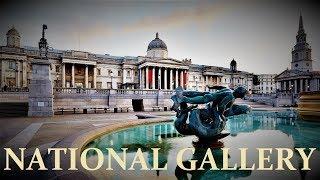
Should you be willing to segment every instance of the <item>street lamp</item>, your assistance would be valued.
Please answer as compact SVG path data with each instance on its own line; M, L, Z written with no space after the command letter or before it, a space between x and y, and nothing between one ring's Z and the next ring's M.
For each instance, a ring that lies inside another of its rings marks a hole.
M158 74L158 88L160 91L161 87L159 86L161 86L160 82L161 74Z
M291 84L289 91L290 89L291 95L291 100L293 106L294 104L294 89L293 91L294 86L292 85Z

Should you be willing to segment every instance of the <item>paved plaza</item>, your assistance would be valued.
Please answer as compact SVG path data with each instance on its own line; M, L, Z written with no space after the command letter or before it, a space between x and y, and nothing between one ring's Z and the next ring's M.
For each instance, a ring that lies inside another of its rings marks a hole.
M1 147L9 147L14 148L21 147L25 147L31 150L37 147L44 149L51 147L64 138L72 135L80 131L91 128L104 126L131 121L139 121L136 115L139 114L147 114L161 116L164 118L169 118L176 113L168 111L166 112L160 111L162 112L141 112L119 113L88 114L56 115L54 117L38 118L31 118L27 117L21 118L0 118L1 125L0 128L0 143ZM245 103L251 105L254 109L265 110L274 110L279 109L269 106L241 100L236 103Z

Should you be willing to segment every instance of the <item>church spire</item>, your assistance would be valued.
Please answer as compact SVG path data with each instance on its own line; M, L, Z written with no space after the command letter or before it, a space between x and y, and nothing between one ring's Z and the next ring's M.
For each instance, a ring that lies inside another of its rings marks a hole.
M301 12L300 11L299 25L299 31L304 31L303 22L303 20Z

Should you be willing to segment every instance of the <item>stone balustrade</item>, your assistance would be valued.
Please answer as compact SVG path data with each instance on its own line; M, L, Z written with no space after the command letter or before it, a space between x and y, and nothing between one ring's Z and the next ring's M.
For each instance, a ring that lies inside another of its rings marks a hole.
M0 89L0 93L13 92L18 92L16 93L23 92L29 92L29 89L27 88L21 88L9 87L5 88L3 87L1 88Z
M133 95L137 94L144 95L157 95L159 92L159 90L151 90L133 89L95 89L77 88L54 88L54 94L109 94L128 95ZM171 90L160 90L162 91L164 95L170 95L175 91Z
M110 94L110 90L108 89L94 89L78 88L54 88L54 89L53 93L56 94Z

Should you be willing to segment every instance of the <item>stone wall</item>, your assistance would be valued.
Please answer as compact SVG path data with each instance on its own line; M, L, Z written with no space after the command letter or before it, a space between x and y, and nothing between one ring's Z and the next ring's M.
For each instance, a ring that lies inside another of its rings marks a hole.
M115 111L115 107L119 112L124 111L133 111L133 100L142 100L143 106L143 111L162 110L169 110L172 105L171 98L172 91L164 91L166 92L155 90L134 90L126 89L118 90L120 89L110 90L78 89L74 88L56 88L54 92L54 108L57 112L60 109L74 109L72 108L81 109L96 109L94 108L102 109L106 108L111 111Z
M0 95L0 102L16 102L27 103L28 101L28 92L1 92Z

